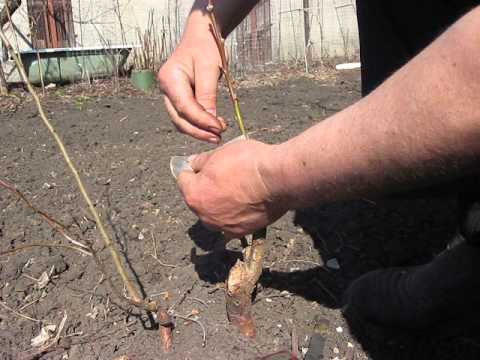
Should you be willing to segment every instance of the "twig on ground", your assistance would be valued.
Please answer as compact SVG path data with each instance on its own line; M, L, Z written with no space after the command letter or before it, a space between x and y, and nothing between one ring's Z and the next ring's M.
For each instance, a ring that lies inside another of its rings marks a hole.
M194 297L191 297L189 296L186 298L197 302L205 306L209 306L208 305L204 300Z
M3 187L13 193L21 200L31 209L36 213L42 217L53 229L57 231L62 235L70 242L75 245L83 248L88 249L88 246L72 238L66 231L66 227L51 216L50 215L34 206L22 192L17 189L14 185L10 184L5 181L0 179L0 186Z
M190 316L183 316L176 313L173 313L172 316L175 317L180 318L184 320L193 322L197 324L201 327L202 331L202 347L205 347L206 345L206 331L205 327L201 321Z
M265 296L257 297L253 303L254 304L256 304L262 301L267 299L278 298L287 298L291 296L292 294L289 292L287 291L283 292L282 290L282 293Z
M79 247L68 245L61 244L45 243L34 243L28 245L16 247L15 249L4 251L0 251L0 256L3 256L12 254L23 251L30 250L37 247L60 248L67 249L77 251L89 256L92 256L92 253Z
M23 314L13 309L4 303L5 302L0 301L0 305L17 316L37 323L42 323L43 321L31 317Z
M153 249L154 253L149 255L151 256L162 266L172 268L176 268L179 266L175 265L167 264L161 261L158 257L157 252L156 239L154 235L153 231L151 231L151 235L152 239Z
M198 280L195 280L191 286L186 290L184 291L182 295L177 302L172 305L168 310L168 313L171 314L174 312L175 308L181 305L187 297L192 291L196 284L197 284Z
M41 297L38 298L24 305L18 309L18 311L22 311L28 307L38 302L43 298Z

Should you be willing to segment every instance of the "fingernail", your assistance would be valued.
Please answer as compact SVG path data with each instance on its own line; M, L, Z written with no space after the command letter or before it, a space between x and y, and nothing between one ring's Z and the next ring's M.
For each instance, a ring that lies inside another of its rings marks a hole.
M216 137L211 136L213 137L208 138L208 141L211 143L218 144L220 142L220 138Z
M215 126L209 126L208 129L212 132L219 134L223 131L222 130Z
M219 120L222 127L222 130L226 130L227 126L227 124L225 120L221 117L218 117L218 121Z

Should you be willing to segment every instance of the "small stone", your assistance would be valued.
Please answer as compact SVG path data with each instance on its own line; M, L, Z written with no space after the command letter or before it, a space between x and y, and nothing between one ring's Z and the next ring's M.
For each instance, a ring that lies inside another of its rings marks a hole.
M339 354L340 351L339 350L337 347L334 347L333 352L335 354Z
M337 259L336 258L332 258L326 262L326 266L331 269L334 270L338 270L340 269L340 265Z
M337 327L336 329L337 333L343 333L343 328L341 327Z

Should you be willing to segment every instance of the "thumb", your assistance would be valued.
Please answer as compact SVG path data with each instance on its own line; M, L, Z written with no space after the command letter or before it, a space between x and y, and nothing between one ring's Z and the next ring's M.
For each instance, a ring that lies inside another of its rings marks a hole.
M193 171L185 170L178 175L177 182L179 188L184 198L186 203L190 206L188 199L190 199L190 194L193 184L195 181L195 174Z
M195 173L200 172L205 165L213 154L214 150L213 150L206 152L195 155L194 155L192 159L190 159L190 165L193 170Z

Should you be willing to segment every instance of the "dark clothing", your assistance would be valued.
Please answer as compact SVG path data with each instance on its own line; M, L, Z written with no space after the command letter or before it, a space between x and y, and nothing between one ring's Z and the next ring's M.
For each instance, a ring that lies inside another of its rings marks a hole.
M374 89L428 45L451 25L471 9L480 4L480 0L423 0L415 1L411 0L397 1L375 0L357 0L357 10L360 40L360 48L362 68L362 94L366 95ZM468 241L480 244L480 181L479 176L474 176L447 186L451 193L452 187L459 195L460 214L459 225L460 232ZM465 185L458 186L459 182Z
M452 24L474 7L480 4L480 0L420 0L416 1L410 0L396 1L374 0L357 0L357 11L360 39L360 48L362 68L362 94L366 95L379 85L388 77L428 45Z

